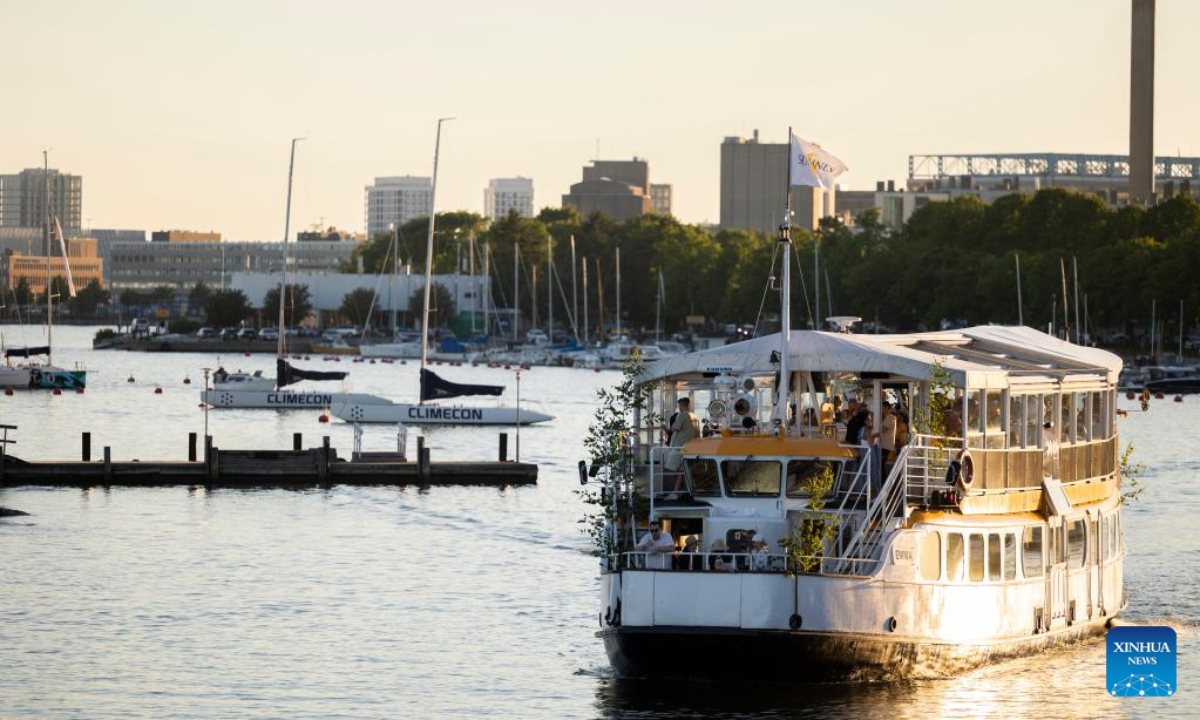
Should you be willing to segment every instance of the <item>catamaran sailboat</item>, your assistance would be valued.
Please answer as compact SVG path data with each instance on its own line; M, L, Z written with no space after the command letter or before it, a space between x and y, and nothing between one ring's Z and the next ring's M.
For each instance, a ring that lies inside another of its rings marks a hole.
M636 413L627 463L638 471L633 487L608 469L598 633L619 676L739 677L787 681L937 677L1100 635L1127 604L1123 583L1122 493L1114 397L1122 360L1108 352L1075 345L1025 327L984 327L907 335L858 335L789 329L790 260L783 262L781 334L656 361L636 379L652 400ZM841 440L837 398L858 403L857 431L871 413L881 427L887 400L906 408L911 424L910 439L887 452L870 441L847 444ZM676 448L656 444L661 419L685 396L705 417L702 435ZM641 542L649 522L659 523L665 541ZM780 236L782 258L791 258L786 221Z
M331 412L342 420L358 423L390 423L452 425L525 425L552 420L552 416L540 412L523 410L518 403L517 407L494 406L474 407L425 404L429 401L445 400L463 396L482 395L500 396L504 386L463 384L447 381L428 369L429 320L436 213L435 203L438 175L441 125L448 119L439 119L435 147L425 265L424 303L420 339L420 400L418 404L404 403L366 404L350 401L334 404Z

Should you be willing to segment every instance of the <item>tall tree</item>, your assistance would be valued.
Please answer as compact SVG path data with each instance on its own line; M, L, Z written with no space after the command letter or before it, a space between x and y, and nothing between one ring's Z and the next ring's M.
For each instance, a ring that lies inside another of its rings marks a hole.
M207 321L210 325L227 327L236 325L252 315L253 310L246 295L241 290L218 290L211 293L206 305L206 313Z
M307 285L295 285L289 284L286 288L287 294L284 309L286 327L294 327L305 319L313 310L309 289ZM274 287L266 292L263 299L263 325L273 325L277 320L279 312L279 287Z
M345 295L338 312L355 326L364 327L368 320L375 296L372 290L365 288L358 288Z

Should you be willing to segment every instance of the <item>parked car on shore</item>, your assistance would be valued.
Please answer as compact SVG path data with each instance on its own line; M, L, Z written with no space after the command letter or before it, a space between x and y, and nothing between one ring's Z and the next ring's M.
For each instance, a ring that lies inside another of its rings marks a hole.
M220 337L220 333L216 328L206 327L201 327L196 333L196 337L201 340L212 339L217 339Z
M253 328L240 328L236 334L236 338L240 340L255 340L258 336L257 331Z
M258 332L258 339L264 340L277 341L279 338L278 330L274 328L264 328Z

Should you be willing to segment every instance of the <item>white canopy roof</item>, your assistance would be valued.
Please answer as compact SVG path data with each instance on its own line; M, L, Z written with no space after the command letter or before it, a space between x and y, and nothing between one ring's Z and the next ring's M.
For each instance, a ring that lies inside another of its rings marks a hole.
M917 380L928 379L935 364L940 361L957 387L984 388L1005 388L1017 375L1044 380L1048 377L1064 378L1068 375L1104 377L1113 382L1122 365L1118 357L1105 351L1077 346L1027 327L980 326L956 331L894 335L860 335L810 331L792 331L790 341L789 368L795 371L878 373ZM780 348L780 336L775 334L717 348L667 358L648 365L642 376L643 381L698 379L720 373L741 374L766 374L777 369L770 356Z

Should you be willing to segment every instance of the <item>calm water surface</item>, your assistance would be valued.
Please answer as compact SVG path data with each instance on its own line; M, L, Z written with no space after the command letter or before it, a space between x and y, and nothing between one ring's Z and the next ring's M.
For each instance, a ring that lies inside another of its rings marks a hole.
M601 643L595 638L597 566L577 525L582 510L575 471L596 390L618 375L538 368L523 374L522 395L550 409L557 421L521 432L522 458L541 464L540 484L529 488L337 488L319 491L207 491L182 488L90 490L28 488L0 491L0 504L33 514L0 522L0 717L423 717L485 715L520 717L931 717L1030 717L1200 716L1197 627L1200 622L1200 531L1196 523L1200 491L1200 398L1156 403L1149 413L1131 412L1120 428L1147 466L1145 496L1127 512L1129 621L1175 626L1180 638L1179 694L1169 699L1113 699L1104 694L1104 648L1101 642L995 666L953 680L867 685L812 685L786 689L617 681L611 677ZM63 328L55 332L60 364L82 361L95 371L86 395L21 394L0 398L0 423L19 425L14 454L31 459L78 457L81 430L93 432L94 453L110 444L115 458L182 459L188 431L202 432L204 416L198 405L201 369L216 358L189 354L154 355L90 351L91 328ZM218 447L285 448L298 431L314 446L325 433L346 453L353 443L349 425L319 425L313 412L213 411L208 419ZM416 394L416 367L314 362L307 366L350 369L350 388L411 400ZM496 450L496 429L427 430L434 458L492 458ZM512 384L511 371L445 367L451 379ZM223 357L225 367L272 371L272 357ZM368 449L394 447L393 431L368 427L363 442Z

